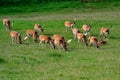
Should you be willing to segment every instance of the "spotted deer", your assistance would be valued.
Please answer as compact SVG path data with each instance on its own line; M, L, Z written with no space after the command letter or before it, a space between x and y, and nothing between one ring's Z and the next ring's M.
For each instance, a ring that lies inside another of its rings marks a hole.
M56 34L52 36L54 37L53 38L54 44L60 48L63 48L66 52L67 50L67 46L71 41L71 39L66 42L65 41L64 37L60 35Z
M83 30L85 35L86 33L88 35L89 34L90 35L91 26L86 24L85 23L82 27Z
M99 46L102 45L106 45L108 43L106 41L102 40L101 40L97 42Z
M41 35L40 34L39 39L40 40L39 45L41 45L43 48L42 44L45 43L45 44L49 44L51 48L55 49L55 46L53 40L52 41L51 37L45 35ZM46 46L45 45L45 47L46 47Z
M72 28L73 36L74 34L74 39L76 39L78 33L80 33L80 31L76 28Z
M36 31L34 30L27 30L26 33L27 36L23 39L25 40L31 37L33 37L34 42L37 42L38 35Z
M86 35L81 33L77 33L78 44L79 43L81 42L79 41L84 42L85 45L88 46L87 42Z
M98 41L98 39L96 37L92 36L90 36L88 40L89 40L89 44L91 45L92 44L96 46L96 48L99 48Z
M3 24L6 28L6 30L10 30L11 28L11 24L9 19L3 19Z
M108 28L101 28L100 33L100 38L103 37L101 38L105 37L103 38L108 38L109 32L110 32Z
M65 24L66 29L66 33L67 32L69 28L73 28L74 25L75 27L76 21L76 17L75 17L73 22L69 21L65 21L64 26Z
M11 31L10 34L11 40L12 38L12 43L17 42L20 44L22 44L21 38L21 34L16 31Z
M40 24L35 24L34 26L34 30L39 31L42 33L44 33L44 30Z

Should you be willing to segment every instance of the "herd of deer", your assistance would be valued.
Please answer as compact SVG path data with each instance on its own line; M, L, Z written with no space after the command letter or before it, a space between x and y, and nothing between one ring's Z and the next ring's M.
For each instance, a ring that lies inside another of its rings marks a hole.
M84 24L82 27L82 28L84 32L82 34L76 27L75 29L76 19L75 17L73 22L69 21L65 21L64 26L65 24L66 30L67 33L69 28L70 29L71 29L73 33L74 37L75 40L77 38L78 39L78 43L82 42L86 45L84 46L88 46L88 42L89 40L89 45L93 45L92 44L96 46L96 48L99 48L100 45L102 45L106 44L106 41L102 39L108 38L109 33L109 29L107 28L101 28L100 32L100 36L101 40L99 40L94 36L90 36L91 25ZM33 37L34 42L37 42L38 37L40 42L38 43L42 46L40 47L44 47L43 44L43 43L48 44L49 44L51 48L55 49L56 45L59 48L63 48L66 52L67 48L67 45L73 40L71 39L70 39L66 42L64 37L60 35L56 34L53 35L53 37L50 37L46 35L44 35L44 30L39 24L35 24L34 26L34 30L28 29L30 30L26 30L26 37L23 39L25 40L31 37ZM12 43L17 42L19 42L19 44L22 44L21 35L21 34L16 31L11 31L10 34L11 40L12 38ZM6 28L6 30L10 30L11 28L11 24L9 19L3 19L3 24ZM38 32L39 30L42 34L38 36Z

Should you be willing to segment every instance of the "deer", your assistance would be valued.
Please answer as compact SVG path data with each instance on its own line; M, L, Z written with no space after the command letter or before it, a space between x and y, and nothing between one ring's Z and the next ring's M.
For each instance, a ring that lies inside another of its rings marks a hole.
M100 39L102 37L107 38L108 38L108 37L110 30L107 28L101 28L100 31Z
M79 43L81 42L79 41L84 42L85 46L88 46L87 41L86 35L81 33L77 33L78 44Z
M77 28L73 28L72 31L74 35L74 39L78 38L76 39L78 39L78 43L80 43L80 41L84 42L87 47L87 43L86 34L84 34L80 33L80 32Z
M44 30L40 24L34 24L34 30L39 31L42 33L44 33Z
M40 41L39 44L40 45L44 44L42 43L49 44L51 48L55 49L55 46L53 41L51 37L44 35L40 35L39 38ZM46 47L46 46L45 45L45 47Z
M11 24L9 19L3 19L3 24L6 28L6 30L10 30L11 28Z
M74 25L75 27L76 21L76 17L75 17L73 22L69 21L65 21L64 24L66 28L66 32L67 32L69 28L73 28Z
M26 34L27 36L23 39L25 40L31 37L33 37L34 42L37 42L38 35L36 31L34 30L28 29L27 31L26 29Z
M20 44L22 44L21 38L21 34L16 31L11 31L10 34L11 40L12 38L12 43L17 42Z
M96 43L100 46L101 45L106 45L108 43L106 41L102 40L101 40Z
M92 36L91 36L88 38L90 46L92 44L96 46L96 48L99 48L98 41L98 39L96 37Z
M65 41L64 37L60 35L56 34L53 35L53 40L55 45L59 47L57 48L61 48L65 50L66 52L67 50L67 45L73 40L71 39L66 42Z
M80 33L80 31L76 28L72 28L72 30L74 37L74 41L76 38L78 33Z
M82 27L83 30L85 35L86 33L88 35L89 34L90 35L91 26L86 24L85 23Z

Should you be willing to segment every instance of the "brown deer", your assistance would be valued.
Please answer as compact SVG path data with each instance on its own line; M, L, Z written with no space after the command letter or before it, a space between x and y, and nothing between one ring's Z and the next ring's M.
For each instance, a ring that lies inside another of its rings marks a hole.
M81 42L79 41L84 42L84 43L87 47L88 44L87 43L86 35L81 33L77 33L78 44L79 43Z
M83 30L85 35L86 33L88 35L89 34L90 35L91 26L86 24L85 23L82 27Z
M34 30L39 31L42 33L44 33L44 30L40 24L35 24L34 26Z
M74 39L76 39L78 33L80 33L80 31L76 28L72 28L73 36L74 34Z
M6 30L10 30L11 28L11 24L9 19L3 19L3 24L6 28Z
M19 33L15 31L11 31L10 34L11 40L12 38L12 43L17 42L17 40L19 44L22 44L21 37L20 33Z
M106 45L108 43L106 41L102 40L98 41L98 43L99 47L101 45Z
M99 48L98 41L98 39L96 37L92 36L90 36L88 40L89 40L89 44L91 45L92 44L96 46L96 48Z
M101 28L100 33L100 38L103 37L101 38L105 37L103 38L108 38L109 32L110 32L108 28Z
M87 43L86 34L84 34L80 33L80 32L77 28L73 28L72 31L74 35L74 39L76 39L77 36L78 42L79 44L81 40L83 42L84 42L87 47Z
M76 23L76 16L74 19L74 22L69 21L65 21L64 26L65 24L66 29L66 33L67 32L69 28L73 28L73 27Z
M31 37L33 37L34 42L37 42L38 35L36 31L34 30L27 30L26 33L27 36L23 39L25 40Z
M66 52L67 50L67 44L69 44L71 41L71 39L67 41L67 43L65 41L64 37L60 35L56 34L52 36L54 37L53 38L54 44L60 48L63 48Z
M51 37L44 35L40 35L39 38L40 42L39 43L42 47L42 43L49 44L51 48L55 49L55 46L53 40L52 41ZM46 46L45 45L45 47L46 47Z

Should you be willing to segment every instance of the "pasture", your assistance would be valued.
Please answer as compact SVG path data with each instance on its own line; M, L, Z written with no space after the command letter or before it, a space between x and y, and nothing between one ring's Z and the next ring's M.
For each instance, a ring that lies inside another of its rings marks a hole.
M102 9L100 10L89 10L81 11L77 10L67 11L65 13L65 10L56 12L48 12L50 13L45 12L39 13L39 12L16 14L12 14L0 15L0 47L0 80L119 80L120 78L120 25L120 11L119 9L109 10ZM12 29L21 33L22 39L23 40L26 35L25 32L28 29L33 29L33 27L35 23L39 23L45 30L45 34L49 36L53 36L56 33L64 36L65 40L72 39L73 39L72 42L70 43L68 47L68 51L67 51L56 49L55 50L48 47L46 48L42 48L39 46L39 42L35 43L34 43L32 39L27 40L22 42L24 43L20 45L16 43L12 44L11 40L10 35L9 36L10 31L6 31L4 26L2 24L2 19L4 18L8 18L14 23L12 27ZM78 17L77 18L76 24L75 28L76 27L82 32L81 28L83 24L83 19L84 21L86 18L88 24L90 24L92 20L92 26L91 35L98 37L100 30L101 27L106 27L110 29L109 41L108 39L107 44L108 45L102 46L98 49L95 48L95 46L90 46L86 47L81 42L80 46L77 42L77 39L75 40L73 38L73 35L71 30L69 30L66 34L64 23L67 20L73 20L74 16ZM112 25L112 28L110 28L110 25Z

